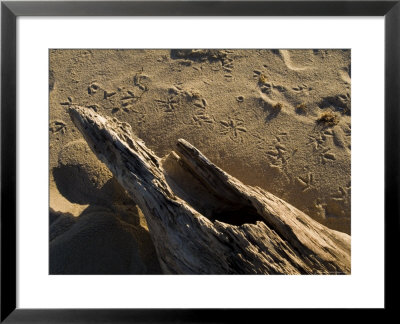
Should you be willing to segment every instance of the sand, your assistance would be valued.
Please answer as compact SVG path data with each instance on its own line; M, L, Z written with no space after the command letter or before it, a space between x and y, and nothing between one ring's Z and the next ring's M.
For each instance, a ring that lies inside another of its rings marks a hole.
M139 137L160 157L174 150L178 138L184 138L198 148L214 163L246 184L263 188L293 205L314 219L330 228L350 234L351 212L351 95L351 63L349 50L50 50L50 126L50 273L115 274L125 273L138 274L161 273L145 220L141 212L113 177L110 171L95 157L70 119L67 109L71 103L89 107L104 115L113 116L131 125L134 133Z

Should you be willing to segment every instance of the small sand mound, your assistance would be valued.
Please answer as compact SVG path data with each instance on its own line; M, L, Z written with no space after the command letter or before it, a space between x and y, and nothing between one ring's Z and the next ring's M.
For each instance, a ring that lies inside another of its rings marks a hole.
M59 192L71 202L79 204L103 204L107 201L127 201L131 200L126 195L123 189L113 177L110 171L94 155L91 151L86 142L82 140L78 140L68 144L61 150L58 161L60 165L53 169L53 176Z

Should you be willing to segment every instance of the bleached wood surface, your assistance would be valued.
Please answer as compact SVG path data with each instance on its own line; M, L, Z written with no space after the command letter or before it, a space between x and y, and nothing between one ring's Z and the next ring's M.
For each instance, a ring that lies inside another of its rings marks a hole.
M161 266L165 273L188 274L350 274L350 236L330 229L318 223L302 212L283 200L260 188L245 185L216 166L187 141L180 139L177 144L177 150L162 159L156 156L141 140L134 136L129 125L101 115L90 109L78 106L71 106L69 110L71 118L84 137L95 154L111 171L128 193L136 202L145 215Z

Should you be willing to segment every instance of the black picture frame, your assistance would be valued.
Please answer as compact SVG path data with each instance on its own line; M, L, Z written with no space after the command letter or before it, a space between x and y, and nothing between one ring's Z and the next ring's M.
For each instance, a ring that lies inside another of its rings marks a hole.
M1 1L1 8L1 297L1 322L10 323L87 323L91 322L114 323L160 323L235 322L243 315L249 318L269 316L273 310L215 309L88 309L22 309L16 308L16 167L16 53L16 20L18 16L216 16L384 16L385 24L385 188L385 310L392 310L396 308L395 289L400 285L394 262L398 253L396 240L399 234L400 223L399 212L399 158L400 154L399 139L400 116L399 112L400 92L400 0L395 1L138 1L118 2L106 1L100 2L70 1Z

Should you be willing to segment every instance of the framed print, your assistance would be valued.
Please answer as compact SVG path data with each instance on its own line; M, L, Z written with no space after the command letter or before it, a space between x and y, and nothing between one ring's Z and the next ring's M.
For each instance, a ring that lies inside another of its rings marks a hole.
M398 281L393 271L394 239L399 232L398 205L399 3L395 1L134 1L121 2L2 1L1 182L1 320L7 322L170 322L233 322L238 314L264 316L269 309L330 308L394 308L390 294Z

